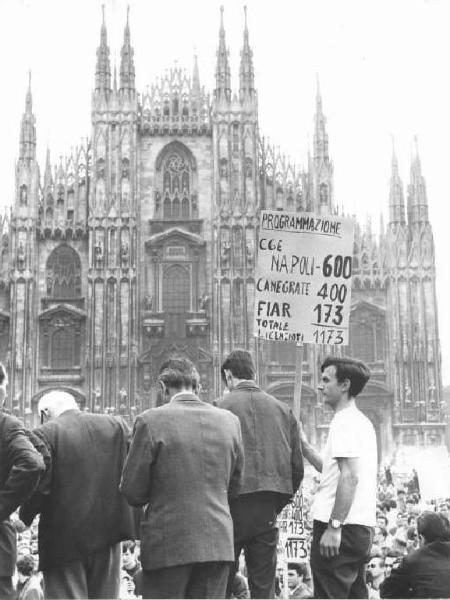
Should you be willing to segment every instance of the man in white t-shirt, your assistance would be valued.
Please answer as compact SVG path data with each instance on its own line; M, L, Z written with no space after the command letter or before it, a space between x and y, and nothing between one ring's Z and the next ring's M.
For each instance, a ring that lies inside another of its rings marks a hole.
M312 515L314 520L311 553L311 565L313 576L315 598L367 598L367 588L365 582L365 564L369 560L373 536L373 528L376 523L377 458L376 436L371 421L356 407L355 398L362 390L370 377L370 371L363 362L351 358L327 357L321 366L322 376L318 388L322 393L324 401L335 413L330 425L327 442L322 455L313 449L301 431L303 454L322 475L319 487L313 500Z

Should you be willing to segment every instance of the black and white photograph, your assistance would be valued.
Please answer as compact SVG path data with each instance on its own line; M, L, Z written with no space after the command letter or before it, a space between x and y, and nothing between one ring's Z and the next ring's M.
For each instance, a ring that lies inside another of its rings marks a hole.
M111 0L0 0L1 109L0 132L0 600L196 598L280 598L450 598L450 278L447 260L450 255L450 2L444 0Z

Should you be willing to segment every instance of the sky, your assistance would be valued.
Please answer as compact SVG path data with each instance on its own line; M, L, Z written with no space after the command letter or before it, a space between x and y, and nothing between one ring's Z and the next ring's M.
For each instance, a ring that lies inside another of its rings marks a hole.
M194 53L198 55L201 82L209 91L213 89L221 3L224 7L224 21L232 71L232 85L236 90L244 19L243 5L247 4L250 41L254 55L255 78L258 91L260 131L298 164L305 164L309 144L312 139L317 75L319 79L335 172L335 202L364 222L370 217L376 231L382 212L387 223L390 169L393 141L405 190L408 183L414 136L417 136L436 248L438 308L444 385L450 385L450 279L446 262L450 252L448 143L450 139L450 38L448 31L450 8L449 0L195 0L172 0L166 3L139 0L0 0L0 45L2 88L0 107L0 173L2 185L0 208L12 205L14 192L14 165L18 155L20 125L30 69L34 109L37 120L37 153L43 172L47 144L54 162L91 134L90 103L94 80L96 53L104 4L112 64L120 65L120 51L128 4L130 8L131 38L135 53L137 91L142 91L176 62L191 73Z

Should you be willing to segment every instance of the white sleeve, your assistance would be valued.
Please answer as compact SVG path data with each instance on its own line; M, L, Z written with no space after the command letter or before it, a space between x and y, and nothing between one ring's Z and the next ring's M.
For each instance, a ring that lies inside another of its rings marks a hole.
M359 458L361 455L361 440L360 431L353 421L344 421L333 424L335 425L330 432L331 438L330 442L331 452L331 457L335 459L340 458Z

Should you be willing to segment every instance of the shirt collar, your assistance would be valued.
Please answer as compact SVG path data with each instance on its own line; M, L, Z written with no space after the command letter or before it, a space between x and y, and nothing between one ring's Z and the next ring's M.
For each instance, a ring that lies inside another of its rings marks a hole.
M170 403L174 402L183 401L201 401L196 394L192 392L182 391L175 394L171 397Z
M254 380L242 380L230 391L233 391L237 389L246 388L259 389L259 388Z

